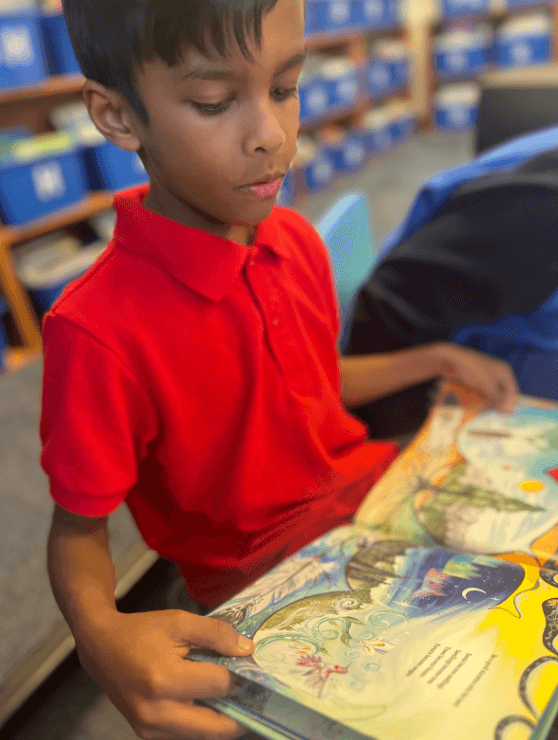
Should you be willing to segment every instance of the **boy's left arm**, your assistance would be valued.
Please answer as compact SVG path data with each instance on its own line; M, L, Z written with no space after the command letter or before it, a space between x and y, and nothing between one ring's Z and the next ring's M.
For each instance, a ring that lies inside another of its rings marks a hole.
M404 389L437 378L454 381L475 391L486 400L487 405L505 412L512 412L519 395L519 390L513 371L508 363L480 352L447 342L438 342L387 353L341 357L342 400L348 408L357 407Z

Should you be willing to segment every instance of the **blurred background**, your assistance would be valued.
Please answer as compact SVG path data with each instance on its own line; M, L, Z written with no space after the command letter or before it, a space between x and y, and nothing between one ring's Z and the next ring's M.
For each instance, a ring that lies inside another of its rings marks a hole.
M147 180L140 159L105 142L92 125L79 97L83 79L70 45L59 2L0 0L0 737L15 740L131 740L136 735L76 662L73 640L50 593L44 552L52 507L46 477L40 468L38 427L41 386L41 318L68 284L91 266L110 240L114 223L112 193ZM431 175L467 161L472 155L513 136L558 122L558 82L557 57L558 3L514 0L307 0L307 34L310 53L300 83L301 125L298 154L280 193L280 202L300 211L316 223L346 192L359 191L367 196L370 211L372 252L403 217L420 185ZM188 606L178 588L175 565L159 558L144 545L125 506L110 517L111 544L117 572L119 605L123 611Z

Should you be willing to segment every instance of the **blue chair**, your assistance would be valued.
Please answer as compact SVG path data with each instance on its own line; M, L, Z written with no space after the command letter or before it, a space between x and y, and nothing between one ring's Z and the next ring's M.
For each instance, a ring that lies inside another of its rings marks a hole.
M356 191L344 196L315 224L328 249L332 265L340 308L340 330L339 347L341 351L345 350L349 335L352 314L357 292L368 276L376 259L377 247L373 233L367 199L363 193Z

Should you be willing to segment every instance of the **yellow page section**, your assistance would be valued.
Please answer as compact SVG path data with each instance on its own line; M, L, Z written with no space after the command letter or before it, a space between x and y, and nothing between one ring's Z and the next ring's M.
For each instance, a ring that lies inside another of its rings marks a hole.
M397 650L393 649L384 659L378 681L368 685L365 692L366 702L358 703L356 689L343 681L343 675L330 674L326 690L320 699L304 690L309 676L294 673L287 659L283 676L277 667L274 674L286 682L301 703L344 724L351 729L377 740L404 738L411 740L528 740L558 685L558 658L554 644L555 629L552 622L558 600L554 596L558 591L538 579L537 568L527 568L522 585L507 601L488 613L468 614L447 621L428 618L415 621ZM256 645L266 638L266 630L261 630L256 637Z

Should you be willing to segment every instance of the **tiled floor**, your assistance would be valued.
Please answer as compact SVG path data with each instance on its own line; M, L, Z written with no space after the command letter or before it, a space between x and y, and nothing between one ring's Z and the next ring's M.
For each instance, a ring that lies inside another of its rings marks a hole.
M14 376L0 376L0 468L2 472L0 508L0 675L33 645L59 616L49 589L44 560L44 551L51 507L48 496L46 479L39 466L38 418L40 401L41 364L37 363ZM443 135L431 133L423 135L371 164L362 172L339 181L328 191L308 198L300 204L300 211L313 220L322 214L336 199L349 190L360 189L366 192L370 200L377 237L381 239L403 216L421 182L431 174L465 161L471 154L471 137L467 135ZM133 740L136 736L124 719L77 663L73 656L37 694L0 732L0 737L9 740ZM130 597L131 608L159 608L164 602L164 593L176 572L161 562L158 568ZM122 508L111 523L115 554L126 548L138 535L126 511Z

